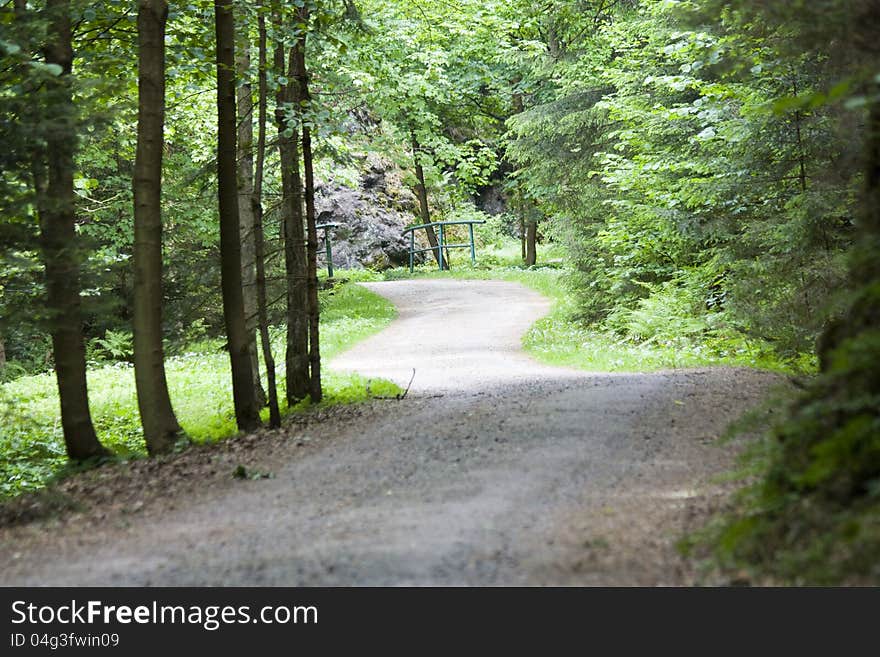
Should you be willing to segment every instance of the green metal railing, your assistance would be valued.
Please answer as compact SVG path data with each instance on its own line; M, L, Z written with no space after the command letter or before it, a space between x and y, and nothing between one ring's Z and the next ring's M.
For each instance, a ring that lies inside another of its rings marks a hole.
M326 261L328 274L328 278L333 278L332 248L329 230L338 227L339 224L335 223L324 223L316 225L316 229L324 229L323 239L324 238L326 254Z
M437 251L437 258L440 271L445 268L444 257L444 249L463 248L470 248L471 263L476 265L476 258L474 236L474 224L485 224L484 220L465 220L461 221L454 221L436 222L410 227L402 231L405 236L408 232L410 236L409 261L409 267L411 274L414 270L414 254L430 251ZM451 225L468 225L469 231L469 243L446 244L444 240L444 226ZM426 229L437 226L437 246L420 249L415 249L415 231L419 229Z

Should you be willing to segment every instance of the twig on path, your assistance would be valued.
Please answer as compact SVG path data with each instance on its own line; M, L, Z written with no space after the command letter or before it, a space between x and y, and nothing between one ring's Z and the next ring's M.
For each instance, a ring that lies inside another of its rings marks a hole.
M413 372L410 380L405 390L402 395L397 396L398 400L402 400L406 397L408 393L415 376L416 372L416 368L413 368Z
M384 400L395 400L399 401L403 400L407 396L416 373L416 369L413 367L413 372L410 380L406 388L402 394L398 394L394 396L380 396L372 397L373 399ZM371 380L368 380L367 385L367 391L368 397L370 392L370 386Z

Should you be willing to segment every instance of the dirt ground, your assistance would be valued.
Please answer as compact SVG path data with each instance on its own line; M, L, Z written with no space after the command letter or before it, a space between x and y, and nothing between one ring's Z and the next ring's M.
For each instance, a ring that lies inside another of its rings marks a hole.
M737 444L715 442L728 423L763 400L779 379L762 371L722 368L630 374L587 373L537 364L520 350L521 335L549 308L547 299L517 284L497 281L411 280L367 285L396 304L400 317L385 330L339 357L330 366L412 384L406 398L326 410L293 419L279 432L264 431L160 460L109 466L68 479L53 492L8 513L0 533L0 585L683 585L704 582L695 564L681 557L674 545L684 532L699 527L731 490L715 478L733 465ZM52 517L27 520L48 508L64 509Z

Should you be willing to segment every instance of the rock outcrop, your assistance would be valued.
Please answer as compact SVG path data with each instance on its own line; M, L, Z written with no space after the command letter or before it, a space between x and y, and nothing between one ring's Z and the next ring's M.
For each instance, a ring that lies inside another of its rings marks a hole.
M403 183L400 171L374 154L366 157L365 167L356 189L332 183L320 183L316 189L316 210L318 223L333 223L340 224L331 233L334 267L346 269L355 268L369 268L379 270L408 265L409 237L402 234L403 228L416 222L417 198ZM323 239L319 243L319 266L326 266ZM415 262L423 262L426 254L417 254Z

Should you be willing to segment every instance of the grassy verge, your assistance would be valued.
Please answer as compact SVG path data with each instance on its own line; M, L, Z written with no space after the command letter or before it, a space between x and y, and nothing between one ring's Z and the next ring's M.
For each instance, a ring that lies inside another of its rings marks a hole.
M66 468L66 460L58 410L57 390L53 373L20 378L0 387L0 499L42 487ZM170 393L177 417L189 437L196 442L214 441L236 434L228 356L219 340L209 340L191 346L187 352L167 359L167 373ZM89 369L88 377L91 410L95 426L103 443L121 456L145 454L136 400L133 368L127 363L115 363ZM321 338L322 357L327 360L387 325L397 313L390 303L360 286L346 284L322 293ZM325 404L350 403L365 400L368 396L365 380L358 376L324 370ZM279 368L279 392L283 394L283 335L280 331L273 341ZM395 384L372 381L371 393L375 395L394 395L397 391ZM291 411L299 410L309 403L305 402Z

